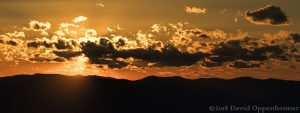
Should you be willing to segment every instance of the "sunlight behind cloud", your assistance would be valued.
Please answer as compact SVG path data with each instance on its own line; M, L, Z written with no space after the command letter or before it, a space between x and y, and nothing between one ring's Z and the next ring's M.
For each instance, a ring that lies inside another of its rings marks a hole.
M102 71L98 69L92 65L88 63L88 58L83 55L82 56L76 57L72 60L67 62L62 65L59 66L58 70L59 70L65 73L65 74L72 75L93 75L91 74L99 75L101 72Z

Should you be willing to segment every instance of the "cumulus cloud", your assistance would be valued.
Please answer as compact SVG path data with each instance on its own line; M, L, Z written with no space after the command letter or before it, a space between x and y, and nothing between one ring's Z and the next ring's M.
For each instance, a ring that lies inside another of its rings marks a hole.
M249 10L245 12L245 18L250 22L254 24L263 25L288 25L290 23L289 19L286 15L285 12L282 11L280 7L272 5L268 5L264 7L259 9L253 10Z
M147 66L144 64L151 64L152 67L159 66L188 66L197 64L199 61L201 65L208 67L222 66L225 62L232 62L231 67L240 68L246 68L259 67L258 64L249 63L252 61L256 61L260 62L269 60L273 59L283 61L293 60L294 58L293 53L290 52L295 49L294 44L295 44L292 40L295 35L291 34L284 38L268 40L264 39L259 39L246 37L242 38L230 39L226 41L221 41L217 43L211 44L208 43L191 45L191 47L198 46L202 46L211 51L205 52L198 51L194 52L186 51L181 47L183 46L178 46L173 43L166 43L159 49L155 49L150 46L145 47L119 50L115 48L119 48L108 39L101 39L97 42L89 42L82 45L83 54L91 59L92 63L99 64L107 63L109 60L109 63L114 63L109 65L109 67L115 66L120 67L130 65L141 67ZM117 58L121 58L125 59L130 58L135 59L129 63L116 60ZM187 47L190 44L186 44Z
M32 48L44 47L48 48L52 48L53 46L53 44L51 40L46 38L38 38L34 40L31 40L27 41L27 47Z
M9 36L7 37L16 38L25 38L25 33L23 32L15 31L11 33L6 33L5 35Z
M192 13L201 14L205 14L207 9L205 8L192 7L186 6L185 11L188 13Z
M212 52L215 56L211 58L212 61L219 62L224 62L240 60L249 61L265 61L269 60L290 61L296 61L297 57L297 54L299 54L299 47L297 43L298 42L293 41L293 39L296 35L293 33L289 33L288 35L284 34L287 32L280 32L277 34L275 34L273 38L265 38L261 39L251 38L246 37L246 38L239 40L231 40L226 42L222 42L218 44L217 45L212 51ZM230 52L233 51L235 52Z
M34 31L42 33L40 34L43 35L48 36L49 35L47 31L48 30L51 28L51 24L48 22L41 22L34 20L32 20L29 24L29 28L24 28L24 30L30 30Z
M214 55L210 57L211 60L215 62L229 62L237 60L254 61L263 61L267 60L272 59L284 60L286 52L288 53L289 52L285 49L289 47L283 47L283 45L271 44L271 45L267 42L260 40L253 39L249 39L245 38L247 39L237 40L231 40L226 42L222 42L216 45L216 47L210 52Z
M157 32L158 33L162 31L166 32L167 31L167 27L159 24L153 24L151 27L151 31L153 32Z
M86 38L87 37L96 37L97 33L98 32L94 29L87 29L84 34Z
M12 56L10 53L14 52L14 55L20 54L25 59L36 62L62 62L81 56L88 58L89 62L100 67L111 68L131 68L160 67L179 67L196 65L200 65L206 67L210 67L223 66L229 64L230 67L239 68L250 68L259 67L262 62L271 60L288 61L300 61L299 44L299 39L300 35L296 33L282 31L275 34L266 35L262 38L253 38L240 31L235 34L226 33L219 29L210 31L199 28L184 27L182 23L168 25L156 24L152 26L150 30L146 31L139 31L129 38L121 35L113 35L102 37L97 37L97 32L93 29L82 29L79 25L69 24L62 24L59 29L64 34L72 30L68 29L72 26L82 30L83 34L77 38L69 38L64 35L55 34L54 36L45 38L39 38L32 40L25 40L21 38L11 37L7 35L0 35L0 45L7 45L4 53ZM10 48L15 49L12 52ZM163 38L167 40L159 40Z
M19 39L13 36L5 35L0 35L0 45L2 43L3 44L7 44L11 45L16 46L20 43L24 42L23 41L22 39Z
M0 35L0 43L9 44L15 46L19 43L20 43L24 40L20 40L24 38L25 38L25 34L26 33L22 32L15 31L11 33L5 33L4 35Z
M69 23L61 23L58 30L54 33L56 36L61 37L68 37L70 38L75 37L79 37L76 35L80 34L78 32L83 30L81 28L80 30L80 26L75 24Z
M126 50L116 50L112 43L108 40L104 39L100 39L99 45L95 43L90 42L83 44L82 48L83 52L92 62L93 63L97 64L101 64L109 62L109 67L118 65L119 68L121 66L119 65L125 66L126 62L120 63L123 62L115 59L121 58L125 59L130 58L134 58L134 61L130 62L131 65L137 66L144 67L148 66L149 63L155 63L151 66L187 66L195 64L199 59L205 56L205 54L201 53L193 53L183 52L179 50L175 46L171 44L167 44L163 47L161 51L153 49L154 48L138 48Z

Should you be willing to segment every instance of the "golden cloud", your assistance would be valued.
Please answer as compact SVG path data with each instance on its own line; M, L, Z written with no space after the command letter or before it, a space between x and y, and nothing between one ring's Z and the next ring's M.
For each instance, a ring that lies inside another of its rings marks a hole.
M208 9L204 8L192 7L186 6L185 11L188 13L192 13L201 14L205 14L207 10Z
M76 17L73 21L75 23L77 23L82 22L87 20L89 18L82 16L78 16L80 17Z
M24 27L23 29L27 31L31 30L32 31L40 32L41 34L42 35L47 36L49 35L47 31L48 30L51 28L51 24L48 22L41 22L34 20L32 20L29 24L29 28Z
M240 68L255 68L259 67L258 63L253 64L253 61L260 62L272 60L287 61L299 61L299 35L294 33L281 31L277 34L264 35L269 38L250 38L247 34L240 31L235 34L226 33L219 29L210 31L199 28L184 27L187 25L181 23L165 25L159 24L154 24L149 30L145 31L140 30L129 38L121 35L113 35L101 37L97 37L97 31L93 29L86 29L76 24L62 23L53 36L44 38L37 38L33 40L25 40L22 38L18 38L22 33L16 32L0 36L0 43L1 47L6 49L1 49L7 60L25 60L35 62L64 62L80 56L87 58L91 64L99 65L99 67L116 68L134 68L135 69L149 67L177 67L199 65L206 67L213 67L226 65L229 63L231 67ZM37 30L46 30L49 28L40 26L48 26L44 23L34 22L41 27L32 27ZM69 35L76 32L76 35Z

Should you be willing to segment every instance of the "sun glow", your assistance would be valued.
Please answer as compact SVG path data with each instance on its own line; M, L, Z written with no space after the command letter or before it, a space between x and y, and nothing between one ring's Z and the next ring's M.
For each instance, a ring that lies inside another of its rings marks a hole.
M88 58L83 55L78 57L77 57L72 60L74 61L69 61L65 66L64 64L65 70L66 72L74 74L80 74L84 75L85 73L89 72L88 69L89 65L88 67Z

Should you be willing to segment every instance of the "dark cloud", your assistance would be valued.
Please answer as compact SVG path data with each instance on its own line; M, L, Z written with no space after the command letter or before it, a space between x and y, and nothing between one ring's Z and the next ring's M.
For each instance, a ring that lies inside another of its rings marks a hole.
M27 45L28 47L33 48L38 48L41 44L37 42L33 41L32 42L28 42Z
M81 46L82 51L87 57L92 58L97 58L104 57L108 55L112 55L114 53L115 49L113 45L109 40L102 38L101 38L99 43L101 44L97 44L96 42L91 42L89 41L85 43L81 43L82 48Z
M218 55L219 56L218 58L212 57L213 61L219 61L217 62L224 61L230 61L243 56L247 53L249 52L249 50L243 47L242 48L242 43L245 43L242 41L246 41L244 40L229 40L231 41L223 42L219 43L216 48L212 50L212 54Z
M282 48L280 45L273 45L269 46L265 46L257 48L254 49L251 53L251 55L261 55L269 58L273 58L286 61L287 59L284 55L284 54L286 51L283 46Z
M37 41L27 42L27 47L37 47L41 46L54 47L52 53L56 55L57 59L52 59L40 57L31 58L32 61L47 62L56 61L60 62L82 55L88 58L90 63L99 65L99 67L107 66L109 68L124 68L128 66L134 66L139 68L150 67L155 67L174 66L178 67L195 65L199 64L206 67L211 67L222 66L225 64L231 63L230 67L241 68L249 68L258 67L261 65L250 63L254 61L259 62L267 61L273 59L283 61L296 61L300 60L294 55L298 54L298 50L295 45L295 44L299 42L299 35L295 33L290 33L281 38L272 39L260 38L262 39L246 37L239 39L229 39L225 41L219 41L218 43L212 42L213 43L206 42L198 43L210 52L204 52L198 51L194 52L190 52L180 46L168 42L162 43L158 48L156 44L146 47L141 47L135 46L132 48L122 48L128 46L128 40L121 38L114 41L103 37L93 41L82 42L79 44L74 40L59 39L52 41L41 40ZM193 34L202 34L199 32L193 32ZM74 47L78 47L79 50L75 50ZM185 46L189 48L194 46Z
M300 35L296 33L291 33L293 34L290 34L291 39L295 42L293 43L299 43L300 41Z
M59 57L52 59L52 61L59 62L65 62L66 60L66 59Z
M152 48L140 48L124 50L117 50L109 40L105 39L100 39L100 43L99 45L95 44L97 43L89 42L82 44L82 50L85 55L86 56L90 59L91 63L98 64L108 64L109 67L124 67L128 65L128 63L116 60L119 58L125 59L132 58L133 58L137 61L132 61L131 64L137 66L141 64L141 62L151 63L155 64L151 66L161 67L162 66L187 66L192 65L199 61L199 59L205 56L206 55L202 53L198 53L192 54L193 53L183 52L181 51L173 45L171 44L167 44L163 47L161 51L160 50L156 50ZM140 62L137 60L141 60Z
M42 57L36 57L28 59L31 61L38 62L49 62L53 60L48 58Z
M44 41L29 41L27 44L28 47L31 48L37 48L41 46L43 46L47 48L49 48L53 47L53 43L51 43Z
M295 55L294 58L295 56L295 61L298 62L300 62L300 55Z
M259 9L250 11L251 10L246 11L245 15L246 19L252 23L262 25L285 25L289 24L289 20L285 13L282 11L280 7L272 5L268 5L264 7Z
M58 39L57 42L54 42L55 47L58 49L73 49L74 47L74 46L78 45L74 40L68 41L66 41L62 39Z
M141 59L144 61L150 62L154 62L157 63L153 66L189 66L194 64L200 60L200 58L202 58L206 56L206 54L198 52L199 53L193 53L183 52L181 51L173 45L171 44L166 44L162 49L161 51L152 49L151 48L143 49L135 49L131 50L119 51L114 55L117 55L112 57L116 57L127 58L132 57L137 59Z
M294 34L292 33L289 37L285 37L281 39L268 40L264 39L247 38L236 40L230 40L225 42L221 42L216 45L216 47L212 49L211 54L209 57L209 60L208 64L212 62L222 63L225 62L233 62L232 66L235 67L255 67L258 65L252 65L248 63L240 61L265 61L273 59L283 61L292 61L292 59L297 59L295 55L298 51L296 47L294 46L297 41L289 41L290 37L294 40L294 38L297 38L298 34ZM204 62L204 66L206 65ZM217 63L216 66L218 66Z
M129 63L116 60L116 59L101 58L93 58L95 59L90 59L90 62L94 64L100 64L100 66L102 65L106 65L110 68L123 68L129 65Z
M76 47L80 45L74 40L66 40L62 38L58 38L57 40L53 41L49 41L49 39L36 40L30 41L27 42L27 47L34 48L43 47L41 46L48 48L56 47L54 48L61 50L67 49L71 49L70 50L75 48Z
M15 46L17 45L17 42L12 40L7 41L7 45L8 44Z
M216 47L212 49L211 53L214 55L210 56L210 60L216 62L227 62L234 61L238 59L247 60L253 60L258 61L267 60L267 58L261 53L262 54L257 54L253 53L253 50L257 48L258 43L256 39L252 39L247 37L243 39L239 39L231 40L227 41L218 43ZM251 48L248 47L250 46Z
M176 67L198 65L206 67L211 67L222 66L230 64L231 67L240 68L248 68L259 67L260 63L253 64L252 62L263 62L271 60L288 61L299 61L299 40L300 35L296 33L282 32L284 34L269 35L263 38L248 37L246 33L228 34L221 30L217 30L209 31L197 28L183 28L182 25L173 25L170 33L167 27L161 25L157 26L155 32L160 32L157 34L168 34L156 36L152 31L148 33L140 32L129 37L111 35L108 37L85 37L77 39L69 39L63 36L54 36L51 38L40 38L33 40L24 40L12 39L3 35L0 39L0 43L14 45L22 51L24 46L29 48L27 54L26 59L38 62L63 62L71 59L75 57L84 56L88 59L91 64L95 64L100 67L115 68L134 68L157 67L163 67L168 66ZM158 40L167 37L165 38L170 40ZM30 52L33 50L37 50L38 51Z
M69 58L80 56L82 53L79 51L53 51L54 54L60 57L66 58L67 59L71 59Z
M203 29L195 28L193 29L187 29L179 31L177 31L178 33L179 34L183 36L190 37L194 37L198 38L209 39L213 38L218 39L226 38L226 34L227 35L224 31L218 29L210 31L205 30Z

